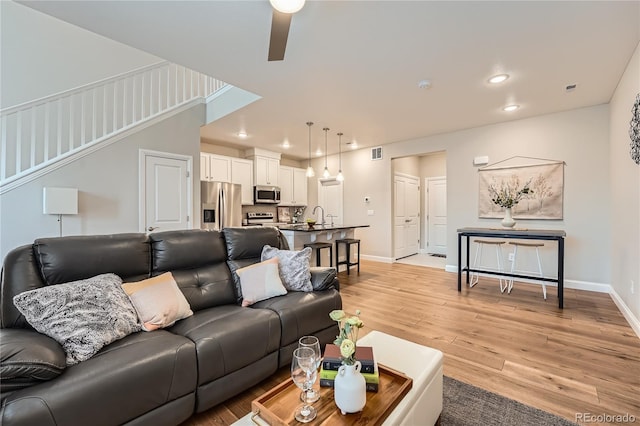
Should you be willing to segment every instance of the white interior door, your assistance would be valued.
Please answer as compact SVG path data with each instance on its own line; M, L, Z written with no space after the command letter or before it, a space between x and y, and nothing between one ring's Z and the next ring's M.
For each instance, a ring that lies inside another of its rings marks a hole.
M436 178L426 178L425 183L428 193L426 199L425 211L427 211L427 252L434 254L446 254L447 232L447 208L446 185L446 177L440 177Z
M142 150L140 154L140 192L141 196L140 203L140 231L145 232L175 230L191 228L192 207L191 158L168 153L153 152Z
M418 253L419 249L419 205L420 193L418 177L401 174L397 173L394 177L394 253L396 259L412 255Z
M342 183L331 185L323 185L318 181L318 203L324 210L326 222L331 224L331 219L326 216L329 214L334 215L333 220L334 224L344 224L343 219L343 187ZM321 220L321 214L319 208L316 212L316 219L319 224ZM313 206L309 206L306 213L309 217L313 210Z

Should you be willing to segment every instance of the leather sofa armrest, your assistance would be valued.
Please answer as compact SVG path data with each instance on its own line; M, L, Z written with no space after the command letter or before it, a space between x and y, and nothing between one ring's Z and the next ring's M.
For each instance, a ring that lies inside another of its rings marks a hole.
M62 347L54 340L33 330L21 329L0 329L0 391L4 393L31 386L54 378L60 375L66 367L66 355Z
M310 267L311 277L311 281L314 291L320 291L329 289L334 288L339 291L339 282L337 278L337 272L335 268L331 267Z

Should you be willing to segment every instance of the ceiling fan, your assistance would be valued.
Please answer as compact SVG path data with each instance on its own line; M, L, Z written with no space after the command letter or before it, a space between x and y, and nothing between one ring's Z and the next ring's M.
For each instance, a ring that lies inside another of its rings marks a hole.
M268 61L280 61L284 59L285 52L292 15L300 10L305 5L305 0L270 0L273 10L269 50L268 57Z

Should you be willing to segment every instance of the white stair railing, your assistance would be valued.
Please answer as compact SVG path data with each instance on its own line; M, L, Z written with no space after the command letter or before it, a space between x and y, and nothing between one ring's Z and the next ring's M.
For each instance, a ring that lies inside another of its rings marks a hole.
M161 62L67 91L12 107L0 110L0 193L14 187L19 180L142 123L198 99L207 98L227 85L226 83L176 64Z

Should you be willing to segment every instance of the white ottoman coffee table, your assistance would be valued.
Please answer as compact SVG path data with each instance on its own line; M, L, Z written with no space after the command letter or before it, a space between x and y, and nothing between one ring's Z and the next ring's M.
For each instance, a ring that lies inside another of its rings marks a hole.
M434 425L438 420L442 411L443 403L443 355L441 351L421 345L377 331L372 331L365 336L358 340L358 345L373 347L376 361L405 374L413 379L412 388L385 420L384 425L406 425L410 426L419 425ZM232 424L236 426L253 426L266 423L257 418L255 423L251 420L252 412Z
M385 421L383 425L434 425L438 420L443 408L443 355L441 351L421 345L377 331L373 331L358 340L358 344L364 346L372 346L376 361L403 373L413 379L413 384L411 389Z

